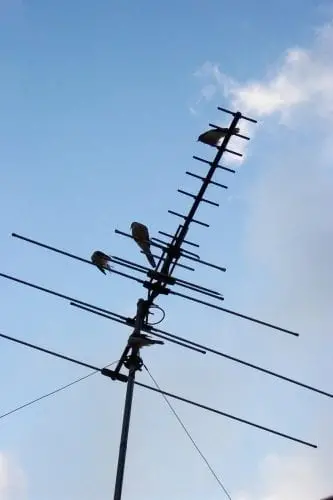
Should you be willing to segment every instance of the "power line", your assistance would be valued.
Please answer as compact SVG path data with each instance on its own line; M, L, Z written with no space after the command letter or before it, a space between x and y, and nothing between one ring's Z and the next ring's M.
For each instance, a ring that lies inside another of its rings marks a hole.
M231 496L226 488L204 455L186 427L185 425L168 399L162 392L161 394L164 399L186 434L201 457L218 483L221 488L228 498L230 500L232 500ZM150 371L145 364L143 366L149 375L158 390L161 391L161 389L155 378L153 376Z
M54 390L39 397L32 400L9 411L5 413L0 415L0 420L14 413L32 405L40 401L58 393L84 380L98 373L98 370L94 370L87 375L76 379L69 383L65 385L61 386ZM117 360L105 366L107 368L117 363Z

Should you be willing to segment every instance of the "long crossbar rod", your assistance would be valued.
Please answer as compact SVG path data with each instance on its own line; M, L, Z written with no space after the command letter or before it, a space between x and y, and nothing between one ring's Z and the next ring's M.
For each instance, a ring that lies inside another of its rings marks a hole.
M41 247L57 253L91 265L95 265L91 261L68 252L37 241L17 234L12 232L13 237L17 238ZM142 284L145 282L138 278L116 270L110 268L109 272L113 273ZM136 270L134 266L136 264L132 264L121 259L121 260L118 264L133 270ZM116 256L115 259L119 259Z
M74 302L70 302L70 305L84 311L89 312L94 314L105 318L110 319L119 323L126 326L130 326L124 316L124 321L119 319L110 317L108 313L104 313L82 305ZM185 348L198 352L202 354L206 354L206 351L200 348L195 347L191 346L186 343L175 340L171 338L168 335L160 334L154 331L153 335L157 337ZM151 333L151 328L144 327L143 325L142 330L148 333Z
M181 257L198 263L224 272L226 271L226 268L221 266L216 265L208 262L201 259L196 258L182 252L179 253ZM164 246L160 244L155 241L151 241L151 246L157 247L157 248L161 249L167 254L169 248ZM115 231L116 233L129 238L132 238L132 236L122 231L120 231L116 229ZM166 261L169 259L167 255L166 257L163 257L163 260ZM161 273L167 275L167 273L164 273L162 267Z
M167 392L137 381L133 382L139 386L178 400L188 404L225 417L245 424L258 429L284 438L312 448L317 448L317 445L261 425L255 423L219 410L202 404L175 394ZM106 376L114 380L118 380L124 382L128 382L128 376L116 372L107 368L100 368L90 364L82 362L74 358L68 357L51 350L42 347L35 344L29 343L20 339L0 333L0 337L28 348L33 349L78 365L89 368Z
M193 288L197 291L201 290L217 296L223 295L219 292L213 290L194 283L182 279L176 278L172 278L174 279L176 284L183 284ZM136 267L138 271L141 270L141 272L147 273L152 271L148 268L139 264L134 263L130 261L124 261L131 264ZM118 257L112 257L115 259L121 261L124 260Z
M172 334L154 326L152 326L148 331L154 336L156 331L172 338L196 347L201 348L207 352L217 355L243 365L259 371L266 374L293 384L328 397L333 399L333 394L314 387L278 373L264 368L236 357L227 354L207 346L190 340L183 337ZM95 308L95 306L91 306L91 308L83 308L94 314L102 316L108 318L108 311L100 308ZM98 311L105 311L106 314L100 314ZM94 308L99 310L95 311Z
M270 328L276 330L289 334L293 336L298 337L299 333L281 327L255 318L235 311L230 309L224 308L196 298L192 297L170 290L170 294L178 296L207 306L227 313L250 321Z
M327 392L304 383L295 380L259 366L224 353L205 345L194 342L183 337L172 334L154 326L148 328L144 327L144 331L153 335L157 332L180 342L203 350L249 367L283 380L328 397L333 398L333 394ZM86 307L88 311L94 314L98 311L106 314L109 319L115 320L116 318L123 319L127 319L126 317L101 307L96 306L73 297L68 296L40 286L6 275L0 273L1 276L13 281L66 300L72 303L75 307L82 306Z
M230 414L207 406L180 396L176 395L172 393L155 388L140 382L136 382L136 385L149 389L164 395L183 402L216 414L220 415L238 422L243 423L261 430L284 438L312 448L318 448L318 446L316 445L298 438L292 437L292 436L252 422L248 420L238 417L236 417Z

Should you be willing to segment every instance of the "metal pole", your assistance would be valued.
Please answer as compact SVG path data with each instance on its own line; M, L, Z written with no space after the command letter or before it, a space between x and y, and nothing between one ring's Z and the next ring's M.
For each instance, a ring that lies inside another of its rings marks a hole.
M131 352L124 364L129 370L124 408L123 419L119 451L116 477L114 493L114 500L121 500L124 474L126 458L130 422L134 388L135 376L136 371L141 369L142 365L142 361L139 355L139 347L131 344L130 340L132 336L139 335L144 322L144 318L146 314L146 303L143 299L139 299L137 303L137 314L135 320L135 327L133 332L129 339L128 345L131 346Z
M134 386L136 367L134 366L130 368L128 379L124 410L120 444L117 470L115 486L114 493L114 500L121 500L123 482L125 465L129 430Z

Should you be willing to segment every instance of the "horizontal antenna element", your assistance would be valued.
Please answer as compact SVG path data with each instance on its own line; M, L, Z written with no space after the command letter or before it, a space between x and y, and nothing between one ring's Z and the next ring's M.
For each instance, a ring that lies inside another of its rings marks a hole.
M168 214L169 213L173 215L177 216L184 219L185 221L187 218L187 216L185 216L182 214L175 212L171 210L168 210ZM203 226L208 227L209 227L209 224L203 222L198 220L192 219L191 221L192 223L196 223Z
M188 171L186 171L186 174L195 178L197 178L201 180L204 180L204 177L198 175ZM228 188L227 186L214 181L210 181L210 184L218 186L225 189L229 189Z
M198 244L194 243L187 240L184 240L183 243L199 248L201 246ZM158 233L170 238L173 238L173 235L171 235L168 233L166 233L162 231L158 231Z
M250 140L250 138L241 134L237 133L233 134L238 137L246 140ZM221 127L218 126L214 124L210 123L209 122L209 126L215 128L219 130L221 130Z
M228 168L217 164L215 167L229 172L233 173L237 172L234 169ZM210 162L197 156L193 156L193 159L200 161L207 164L212 165L212 162Z
M193 195L193 194L180 189L176 190L180 193L190 197L194 199L196 199L196 195ZM204 203L210 204L214 206L219 207L219 204L215 202L208 200L202 197L201 202L206 202Z
M257 120L253 119L241 114L242 113L237 112L233 112L224 108L220 107L217 107L217 109L226 113L230 114L234 116L239 113L240 117L240 119L244 119L245 120L253 123L257 123Z

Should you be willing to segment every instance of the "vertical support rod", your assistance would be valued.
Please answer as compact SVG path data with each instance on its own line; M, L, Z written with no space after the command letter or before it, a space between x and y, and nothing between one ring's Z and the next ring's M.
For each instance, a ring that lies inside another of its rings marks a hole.
M134 388L135 376L136 371L141 369L142 361L139 355L139 347L136 345L131 345L131 337L135 337L136 335L140 335L147 309L146 303L143 299L139 299L137 303L137 312L135 320L135 328L129 339L128 343L131 347L131 351L127 362L125 363L129 370L126 393L121 434L116 477L114 492L114 500L121 500L125 467L126 459L128 438L132 406Z
M121 500L122 491L124 474L127 450L127 447L132 406L134 386L136 367L132 366L129 371L127 385L125 402L122 427L118 461L117 470L114 493L114 500Z

